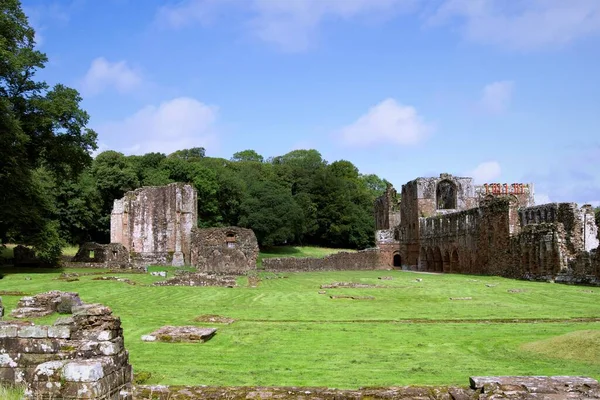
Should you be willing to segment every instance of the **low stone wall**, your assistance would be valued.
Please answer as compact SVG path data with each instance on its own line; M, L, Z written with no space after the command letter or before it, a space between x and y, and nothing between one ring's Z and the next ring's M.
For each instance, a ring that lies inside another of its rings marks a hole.
M93 242L88 242L81 245L76 254L70 262L79 263L99 264L106 268L130 268L129 253L125 247L121 243L100 244Z
M124 345L120 319L113 316L110 308L97 304L85 304L73 308L73 316L61 317L51 326L36 325L26 322L8 321L0 322L0 384L25 384L27 397L33 399L85 399L108 400L131 400L132 369Z
M600 388L595 378L560 376L555 377L539 376L502 376L498 377L469 377L470 387L446 386L442 387L430 386L414 386L363 388L354 390L332 389L320 387L216 387L204 386L200 387L184 386L135 386L135 398L141 400L226 399L234 400L255 399L294 399L317 400L329 399L344 400L371 399L395 399L464 400L509 399L518 400L561 399L584 400L600 399Z
M259 250L257 239L253 231L249 229L234 227L226 227L224 228L209 228L205 229L193 228L191 233L192 237L191 242L191 265L195 267L202 272L222 274L243 274L256 269L256 262Z
M389 269L389 267L380 261L380 253L378 249L369 249L356 252L342 252L329 255L323 258L296 258L292 257L282 258L267 258L263 259L262 264L265 270L276 272L299 272L341 270L370 270Z

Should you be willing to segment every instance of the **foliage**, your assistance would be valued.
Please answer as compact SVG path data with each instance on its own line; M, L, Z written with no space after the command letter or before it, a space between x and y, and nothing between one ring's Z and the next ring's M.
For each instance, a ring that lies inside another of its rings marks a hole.
M600 229L600 206L595 208L595 220L596 224Z
M18 0L0 1L0 133L0 225L0 241L8 240L31 245L46 262L52 263L57 260L61 243L56 205L48 189L52 187L48 182L75 179L92 161L90 154L96 147L96 132L86 128L89 117L79 106L81 99L77 91L60 84L51 88L44 82L35 80L35 74L47 61L46 55L35 49L34 31L30 26Z
M0 399L7 400L22 400L24 397L25 388L21 386L8 386L0 385Z
M600 312L600 288L588 287L584 293L576 286L514 280L497 277L443 274L437 275L398 271L353 271L275 274L260 271L261 283L256 287L241 286L231 289L208 287L144 287L163 278L144 274L117 274L139 283L133 286L114 281L93 281L94 276L80 276L77 283L54 280L61 273L53 270L27 273L12 269L2 281L2 289L38 293L53 290L73 291L75 283L83 301L106 304L121 318L126 344L134 370L152 373L147 384L248 386L263 385L353 388L361 386L389 386L415 384L466 385L468 375L582 375L600 378L600 362L597 336L588 336L585 342L590 356L587 361L557 355L523 351L521 345L560 337L571 332L598 330L598 322L585 322L585 318L596 318ZM207 314L223 315L237 320L233 324L219 326L217 335L204 345L191 344L145 343L138 338L164 325L194 325L199 310ZM382 286L387 288L345 289L326 289L326 294L318 294L320 285L334 282L352 282ZM373 296L375 300L330 299L331 294ZM2 296L8 310L16 306L20 296ZM566 346L571 339L584 336L575 333L561 341ZM471 301L451 301L448 297L472 297ZM54 316L34 321L38 323L52 323ZM378 280L381 275L391 276L393 280ZM92 272L87 268L71 272ZM508 289L519 289L520 293L510 293Z

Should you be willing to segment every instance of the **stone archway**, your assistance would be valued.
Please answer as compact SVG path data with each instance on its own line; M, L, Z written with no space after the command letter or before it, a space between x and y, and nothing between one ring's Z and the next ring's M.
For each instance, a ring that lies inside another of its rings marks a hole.
M393 258L393 266L396 267L401 267L402 265L402 258L400 254L398 253L394 253Z
M433 271L438 272L443 272L443 265L441 249L437 246L433 252L434 260L434 266Z
M436 209L457 209L457 189L456 184L449 180L445 179L437 183L436 192Z
M429 265L429 261L427 258L427 251L425 247L422 247L419 255L420 263L420 270L426 271L430 268Z
M445 250L443 253L443 257L442 272L451 272L450 254L448 250Z
M450 257L450 268L452 272L461 272L461 269L459 263L459 257L458 250L455 248L452 252L452 253Z
M433 248L429 248L427 251L428 268L427 271L435 271L435 261L434 252Z

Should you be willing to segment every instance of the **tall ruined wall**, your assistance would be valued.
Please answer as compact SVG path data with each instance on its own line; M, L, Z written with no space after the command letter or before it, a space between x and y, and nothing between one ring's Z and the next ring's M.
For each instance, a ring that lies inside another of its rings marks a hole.
M196 267L199 271L214 273L227 273L242 274L255 269L259 250L258 243L253 230L236 227L216 228L200 229L196 227L192 229L191 250L191 265Z
M400 210L400 200L395 189L391 186L388 186L384 194L376 199L374 205L374 209L376 230L385 230L392 229L400 224L401 219Z
M420 219L452 213L472 208L477 205L472 179L464 177L455 177L449 174L441 174L436 178L418 178L402 186L401 221L399 232L404 264L412 268L418 267L421 244Z
M262 262L263 268L268 271L292 272L317 271L350 270L369 270L388 269L388 265L383 265L380 261L380 255L378 249L368 249L356 252L343 252L332 254L323 258L297 258L293 257L283 258L265 258Z
M130 253L133 263L151 263L176 265L181 266L190 262L191 238L191 230L197 223L197 195L195 189L190 185L178 183L174 183L160 187L145 187L126 193L122 199L115 200L111 217L111 243L122 243Z
M27 394L34 399L70 399L131 400L132 368L128 360L128 351L124 348L123 335L119 318L113 316L109 308L96 304L86 304L73 307L73 317L61 317L51 326L35 325L26 322L14 321L0 322L0 384L25 384Z

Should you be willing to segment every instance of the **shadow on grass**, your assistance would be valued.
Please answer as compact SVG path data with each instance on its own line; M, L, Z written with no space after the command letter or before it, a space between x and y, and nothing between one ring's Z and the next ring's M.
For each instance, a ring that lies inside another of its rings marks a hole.
M274 246L270 247L261 248L260 252L262 256L277 256L281 255L288 256L292 256L297 255L302 253L301 250L296 247L290 246Z
M13 274L33 274L31 275L37 274L56 273L60 273L65 270L61 267L56 267L52 268L48 267L37 267L25 266L21 267L9 266L0 266L0 279L5 276Z

